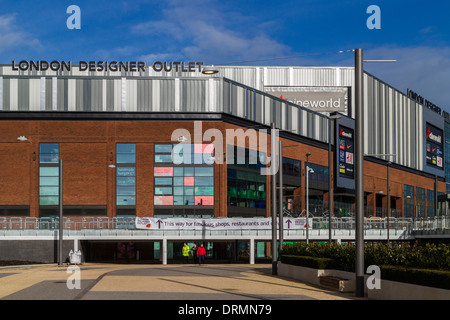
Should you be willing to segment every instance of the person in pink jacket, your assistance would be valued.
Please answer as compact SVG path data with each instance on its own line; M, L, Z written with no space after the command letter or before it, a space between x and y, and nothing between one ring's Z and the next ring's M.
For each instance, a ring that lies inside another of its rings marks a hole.
M197 255L199 264L200 266L203 262L204 264L205 254L206 256L206 251L202 243L198 248L197 251Z

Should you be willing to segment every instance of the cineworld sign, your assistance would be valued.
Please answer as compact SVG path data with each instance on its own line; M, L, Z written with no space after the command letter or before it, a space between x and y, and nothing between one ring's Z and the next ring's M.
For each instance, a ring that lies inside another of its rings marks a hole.
M150 67L156 72L166 71L185 72L201 72L202 70L203 62L166 62L156 61L151 66L142 61L129 61L125 62L119 61L78 61L79 71L85 71L100 72L104 71L145 72L146 67ZM52 61L50 62L41 60L35 61L29 61L23 60L17 63L13 59L12 64L12 71L44 71L48 70L57 71L71 71L72 65L72 61Z
M344 112L346 105L346 97L345 92L325 91L304 91L300 92L276 91L266 91L270 94L280 98L281 99L303 107L312 110L319 112L334 112L339 111Z

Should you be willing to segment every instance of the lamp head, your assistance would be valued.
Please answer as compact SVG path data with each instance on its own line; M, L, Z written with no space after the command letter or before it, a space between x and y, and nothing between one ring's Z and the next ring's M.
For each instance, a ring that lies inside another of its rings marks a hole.
M212 65L213 66L205 66L202 71L203 74L210 75L215 74L219 72L219 70Z

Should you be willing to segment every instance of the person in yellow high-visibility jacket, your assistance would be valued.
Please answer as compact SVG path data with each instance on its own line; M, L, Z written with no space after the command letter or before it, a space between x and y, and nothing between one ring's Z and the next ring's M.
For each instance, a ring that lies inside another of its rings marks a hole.
M188 263L190 249L188 245L185 242L184 245L182 249L183 261L183 263Z

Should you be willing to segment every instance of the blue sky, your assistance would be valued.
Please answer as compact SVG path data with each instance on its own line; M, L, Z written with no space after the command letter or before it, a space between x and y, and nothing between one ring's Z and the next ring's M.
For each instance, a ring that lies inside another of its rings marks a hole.
M303 57L242 63L234 65L286 65L315 66L332 65L353 66L353 54L335 52L363 47L365 59L396 59L397 63L379 64L365 64L365 70L404 92L409 88L450 113L450 20L448 16L450 5L449 1L396 1L334 0L258 1L254 0L202 1L154 0L108 1L104 0L88 1L45 0L37 1L26 0L14 1L0 0L0 63L9 63L13 60L64 60L68 61L91 60L141 60L151 63L155 61L198 61L215 65L244 61L296 56ZM81 30L69 30L66 25L68 6L77 4L81 10ZM366 11L370 5L377 5L381 10L381 29L369 30L365 24L370 15Z

